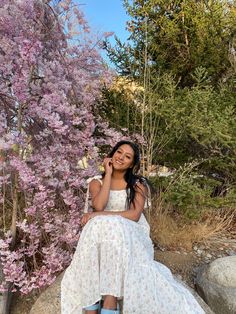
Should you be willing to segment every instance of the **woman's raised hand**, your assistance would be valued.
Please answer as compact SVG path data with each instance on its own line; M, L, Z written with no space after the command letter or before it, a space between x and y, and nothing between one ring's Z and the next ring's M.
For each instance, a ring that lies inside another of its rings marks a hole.
M111 175L113 170L112 159L113 158L110 158L106 157L103 162L104 167L105 171L106 174L110 174Z

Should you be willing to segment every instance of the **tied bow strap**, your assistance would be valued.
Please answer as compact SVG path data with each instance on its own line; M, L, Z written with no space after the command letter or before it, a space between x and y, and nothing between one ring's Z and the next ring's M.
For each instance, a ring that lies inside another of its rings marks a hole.
M96 179L100 181L101 183L101 180L102 176L100 175L96 175L96 176L89 178L86 180L87 186L86 196L85 201L84 209L84 213L88 213L89 207L89 184L92 180Z

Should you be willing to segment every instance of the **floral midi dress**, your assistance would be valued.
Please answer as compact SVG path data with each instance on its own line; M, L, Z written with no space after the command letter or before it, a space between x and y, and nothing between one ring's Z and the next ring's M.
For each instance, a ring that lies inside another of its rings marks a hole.
M169 269L162 264L154 260L154 250L152 241L149 235L150 227L145 217L142 213L138 222L124 218L119 215L105 215L97 216L89 220L84 227L81 233L76 250L70 265L66 270L61 283L61 314L80 314L84 313L84 307L94 304L105 295L112 295L123 300L123 314L201 314L205 313L193 296L188 290L174 279ZM107 211L124 211L127 197L126 190L110 190L109 200L105 209Z

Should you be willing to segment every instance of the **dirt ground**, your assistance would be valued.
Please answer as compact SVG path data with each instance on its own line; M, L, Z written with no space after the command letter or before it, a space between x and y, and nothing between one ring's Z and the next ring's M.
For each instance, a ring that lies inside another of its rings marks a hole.
M171 269L172 273L180 279L186 282L190 287L194 288L194 280L198 271L199 267L209 263L217 258L227 256L236 255L236 233L231 232L230 234L226 234L216 237L212 238L206 242L199 243L194 245L192 251L187 251L183 249L179 248L169 250L164 247L155 247L155 260L162 263ZM36 300L40 292L36 291L30 295L24 297L17 295L13 296L11 314L28 314L32 306Z
M155 250L155 260L162 263L171 269L172 273L187 283L190 287L194 288L196 274L201 267L209 263L218 258L229 256L236 255L236 232L232 232L223 234L213 237L207 241L200 243L194 245L192 251L187 251L183 249L179 248L173 251L168 250L164 247L160 247Z

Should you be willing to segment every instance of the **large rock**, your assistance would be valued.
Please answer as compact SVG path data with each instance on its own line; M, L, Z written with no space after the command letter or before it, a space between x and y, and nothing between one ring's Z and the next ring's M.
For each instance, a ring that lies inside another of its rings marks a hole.
M30 314L40 314L44 313L51 314L59 314L61 313L60 308L60 286L62 278L64 273L62 273L51 286L47 288L44 292L42 292L38 299L36 301L31 309ZM188 285L179 279L177 278L175 279L178 281L188 289L195 297L201 306L204 310L206 314L214 314L208 306L193 289L191 289ZM121 312L122 314L122 301L120 301Z
M196 282L197 291L216 314L236 314L236 256L230 256L217 259L208 265L202 268L197 275Z
M57 278L54 283L50 286L44 291L42 292L34 304L30 311L30 314L43 314L41 313L50 314L59 314L61 313L60 302L60 287L62 278L64 273L61 273Z
M185 287L195 298L199 304L205 312L205 314L214 314L214 313L211 309L205 302L198 294L197 292L190 287L183 281L177 277L175 276L174 276L176 281L177 281Z

